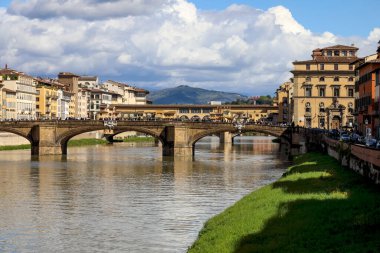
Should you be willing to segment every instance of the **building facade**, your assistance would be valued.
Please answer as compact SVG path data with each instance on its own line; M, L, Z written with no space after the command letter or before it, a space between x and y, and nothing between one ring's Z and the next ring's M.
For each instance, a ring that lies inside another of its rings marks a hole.
M68 91L72 94L71 101L69 105L69 117L74 118L79 118L79 108L78 97L77 95L79 91L79 76L69 72L60 72L58 75L58 81L68 86Z
M354 108L355 72L352 63L358 59L357 54L358 48L353 46L336 45L334 46L313 50L311 60L293 62L294 68L291 72L294 76L293 96L292 103L293 123L300 126L316 128L335 129L339 129L343 127L354 127Z
M35 80L37 84L36 89L37 89L36 106L36 115L37 119L57 119L59 114L58 97L59 99L58 90L65 90L65 85L60 83L56 80L52 79L46 79L36 78Z
M355 62L356 78L355 89L356 93L355 106L355 112L357 116L357 130L365 135L371 135L377 138L380 138L380 121L379 117L380 89L380 40L379 42L379 46L376 54L365 57Z
M147 90L135 87L133 87L124 83L116 82L111 80L107 80L109 81L104 82L102 86L105 89L109 91L119 95L121 97L117 97L117 99L114 99L114 104L147 104L147 95L150 93Z
M2 76L3 88L1 89L5 89L5 97L7 101L6 104L7 108L1 108L6 110L4 112L10 112L5 115L5 119L31 120L36 118L36 83L33 77L27 75L21 72L14 70L6 68L0 70L0 75ZM13 113L10 108L14 108L13 105L14 93L16 98L15 104L16 112L17 113Z
M286 124L291 123L291 113L290 106L291 96L291 92L293 85L294 84L290 81L282 84L276 91L277 104L279 109L278 110L278 123L282 124Z

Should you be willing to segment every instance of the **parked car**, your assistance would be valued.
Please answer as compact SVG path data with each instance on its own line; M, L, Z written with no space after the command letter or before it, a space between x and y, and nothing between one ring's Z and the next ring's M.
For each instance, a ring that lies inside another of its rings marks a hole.
M352 133L350 137L352 142L357 143L360 136L357 134L356 133Z
M364 136L359 136L357 141L360 145L361 144L365 145L366 141L366 140Z
M351 139L349 135L350 134L344 133L340 135L340 140L346 142L350 141Z
M377 140L372 138L368 138L366 141L365 145L368 147L376 147L377 143Z
M379 149L380 149L380 140L379 140L376 145L376 148Z

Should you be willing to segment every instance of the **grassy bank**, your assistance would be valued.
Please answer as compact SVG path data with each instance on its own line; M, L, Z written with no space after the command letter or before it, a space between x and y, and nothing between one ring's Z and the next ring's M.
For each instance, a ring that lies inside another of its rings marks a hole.
M30 149L31 147L31 145L29 144L24 144L20 145L14 145L0 146L0 151L15 150L19 150Z
M200 233L198 239L188 251L192 253L199 252L319 252L380 252L380 187L372 184L350 170L342 168L332 157L315 153L310 153L294 159L294 164L282 178L276 182L250 194L222 213L209 220Z
M101 139L96 139L90 138L88 139L75 139L69 140L68 145L68 147L76 147L92 145L105 144L109 143L105 140Z
M154 137L148 137L150 136L145 137L141 137L134 136L126 138L125 139L124 137L123 142L154 142Z

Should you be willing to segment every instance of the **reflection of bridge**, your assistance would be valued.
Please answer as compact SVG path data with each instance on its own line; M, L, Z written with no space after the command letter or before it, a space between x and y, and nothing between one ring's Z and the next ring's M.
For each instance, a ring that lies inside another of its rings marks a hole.
M258 132L282 138L284 142L288 142L290 137L286 127L282 127L261 125L245 125L245 127L239 130L234 125L229 123L197 122L159 121L119 121L113 125L108 125L101 121L22 121L0 122L0 131L10 132L21 136L29 140L32 146L31 155L44 155L67 154L67 143L73 137L82 133L93 131L106 129L112 131L110 137L126 131L134 131L144 133L152 136L156 138L162 143L163 155L170 156L191 156L194 152L194 146L197 141L203 137L215 134L220 134L222 138L227 142L231 141L232 137L239 132Z

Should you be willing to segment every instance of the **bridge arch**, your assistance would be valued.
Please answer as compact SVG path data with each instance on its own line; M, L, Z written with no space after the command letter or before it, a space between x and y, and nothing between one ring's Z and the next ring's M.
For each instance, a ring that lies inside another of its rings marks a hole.
M212 129L204 131L203 131L193 136L191 140L190 139L190 144L194 146L196 142L197 142L201 139L207 136L210 136L216 134L220 134L226 132L233 134L233 138L239 135L239 133L255 132L260 133L267 134L276 137L283 137L282 134L274 131L270 131L269 129L263 129L259 127L255 128L254 127L246 128L241 129L240 132L234 127L224 127L226 128Z
M86 127L76 128L69 131L67 131L63 133L57 137L56 142L57 144L61 145L62 150L62 154L67 154L67 145L69 140L74 137L80 134L82 134L88 132L103 130L105 130L104 126L98 126L96 127L92 126L90 127ZM147 134L157 139L163 144L165 144L165 140L159 135L154 131L146 128L140 127L126 126L122 126L124 127L119 127L113 131L112 135L110 136L114 136L121 133L131 131Z
M0 127L0 132L5 132L15 134L24 138L30 142L32 144L34 140L35 138L36 140L36 135L33 139L33 136L32 131L26 131L22 129L18 129L7 127Z

